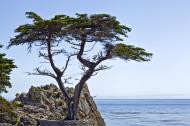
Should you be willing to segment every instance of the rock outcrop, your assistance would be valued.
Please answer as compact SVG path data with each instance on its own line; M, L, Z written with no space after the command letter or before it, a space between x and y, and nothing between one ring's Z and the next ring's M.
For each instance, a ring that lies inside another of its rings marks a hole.
M39 120L64 120L66 116L67 112L67 106L65 102L61 92L57 86L53 84L49 84L51 85L47 85L39 87L33 87L33 86L30 88L28 93L17 94L15 99L13 101L23 107L17 107L15 110L18 115L20 119L19 125L22 126L34 126L38 125ZM79 120L89 120L93 121L93 126L105 126L105 123L100 113L97 109L97 107L93 99L90 95L87 85L85 85L82 92L79 105L79 110L80 110L77 116ZM73 88L66 88L69 93L71 96L74 92Z

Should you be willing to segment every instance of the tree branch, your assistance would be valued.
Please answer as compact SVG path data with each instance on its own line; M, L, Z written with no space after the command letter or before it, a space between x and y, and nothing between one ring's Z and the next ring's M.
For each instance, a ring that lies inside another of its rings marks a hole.
M87 52L92 51L97 43L98 42L95 42L90 49L89 49L83 52Z
M38 75L47 76L51 77L55 79L56 77L54 74L49 71L45 69L44 70L40 70L39 66L38 69L37 67L34 71L36 72L33 73L27 72L28 75Z
M71 77L67 77L69 78L64 78L64 83L67 84L72 84L72 83L68 81L73 78Z
M102 70L111 69L111 66L100 65L99 67L94 70L94 72L96 72Z
M59 49L61 50L52 50L53 52L52 51L52 56L54 56L62 53L66 53L67 52L63 49Z
M106 55L104 56L101 54L99 54L99 58L97 62L96 61L95 66L99 65L101 62L106 60L110 58L111 54L111 49L107 49L106 51Z
M50 63L50 64L54 71L57 75L58 76L62 76L62 72L56 67L53 60L53 56L51 52L51 43L49 38L47 41L48 52L48 56Z
M49 58L47 54L40 51L39 50L39 55L37 56L42 57L46 60L49 60Z
M62 74L65 72L69 64L69 62L72 56L75 56L77 54L72 54L68 55L65 65L64 70L63 68Z
M89 68L93 66L94 63L89 61L90 60L87 60L83 58L82 58L84 51L86 40L86 36L82 36L82 40L80 45L80 49L77 55L77 59L83 64L87 67Z

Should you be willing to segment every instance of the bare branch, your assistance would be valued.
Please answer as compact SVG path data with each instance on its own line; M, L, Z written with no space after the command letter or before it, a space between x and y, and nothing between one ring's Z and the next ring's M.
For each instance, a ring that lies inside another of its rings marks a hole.
M109 59L110 59L111 53L111 49L107 49L109 50L106 50L106 53L104 57L102 52L98 54L98 60L95 64L95 66L98 66L101 62L106 60Z
M103 52L101 50L100 53L99 51L97 55L94 55L93 59L94 61L98 61L102 59L104 56L103 57Z
M86 72L86 69L84 65L82 65L81 68L82 71Z
M65 65L64 70L63 68L62 74L65 72L69 64L71 57L76 56L74 55L78 55L74 53L75 54L72 54L68 55Z
M71 79L72 79L72 77L67 77L69 78L64 78L64 83L67 84L74 84L68 81Z
M80 50L80 49L73 46L71 48L76 50Z
M98 42L94 42L94 43L91 48L83 52L87 52L92 51L97 43Z
M51 77L55 79L56 77L54 74L49 71L45 69L44 70L40 70L39 66L38 69L37 67L34 71L34 73L27 72L28 75L38 75L47 76Z
M49 64L51 62L45 61L39 63L48 63Z
M98 71L103 70L111 69L111 66L100 65L99 67L94 70L94 72Z
M70 41L66 41L70 44L76 46L80 46L80 44L77 44L73 42Z
M98 73L99 72L94 72L96 73L92 74L92 76L96 76Z
M47 54L40 51L39 50L39 55L37 56L42 57L46 60L49 60L49 58Z
M66 53L67 52L63 49L59 50L52 50L52 56L54 56L62 53Z

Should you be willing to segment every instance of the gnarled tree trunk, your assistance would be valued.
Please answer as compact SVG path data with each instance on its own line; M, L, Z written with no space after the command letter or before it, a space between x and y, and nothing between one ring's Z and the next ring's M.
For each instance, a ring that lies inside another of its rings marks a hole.
M84 85L87 80L91 77L94 71L94 68L90 68L84 75L81 79L80 81L75 87L74 97L73 102L73 118L71 119L76 120L77 120L77 114L79 106L79 102L81 93Z

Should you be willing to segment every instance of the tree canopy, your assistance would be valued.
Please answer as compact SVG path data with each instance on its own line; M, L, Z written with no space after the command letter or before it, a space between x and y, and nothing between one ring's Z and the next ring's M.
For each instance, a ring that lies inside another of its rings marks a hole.
M115 58L119 58L124 60L127 61L132 60L140 62L143 61L149 61L152 56L152 53L146 52L145 49L131 45L127 45L120 42L123 41L127 37L127 33L131 31L131 30L128 26L122 25L115 19L117 18L108 14L96 14L92 15L82 14L76 14L76 16L70 23L69 21L69 26L67 28L67 32L70 36L72 39L68 42L72 45L76 52L78 61L83 65L82 69L84 72L75 87L74 102L74 119L78 118L76 116L78 111L78 107L80 95L84 84L93 76L97 74L99 71L109 69L110 67L102 64L104 61ZM95 47L97 43L98 44L100 45L97 50L94 49L94 45ZM90 49L88 48L91 47Z
M5 92L7 92L7 88L10 88L11 87L10 78L10 74L12 70L12 69L16 67L14 64L13 60L9 59L4 56L7 56L3 53L0 53L0 93ZM0 48L2 48L2 45L0 45Z
M39 56L42 57L49 63L53 70L53 73L48 70L41 70L37 68L35 73L31 73L34 75L40 75L53 77L57 82L63 94L68 101L69 115L68 119L77 119L78 105L80 96L83 86L92 76L96 75L99 71L107 69L111 67L101 64L105 61L110 59L117 58L127 61L131 60L141 62L150 61L152 54L146 51L145 49L131 45L125 44L124 40L127 36L127 34L132 29L125 25L122 25L115 17L108 14L95 14L91 15L83 14L76 14L75 18L65 15L57 15L50 19L49 20L41 18L40 16L33 12L26 12L27 18L32 19L32 23L19 26L15 31L17 34L10 40L9 47L16 45L20 45L27 44L29 51L32 46L40 46ZM64 74L67 69L71 57L75 57L79 61L82 66L83 73L76 84L75 89L74 96L69 96L67 92L64 87L65 81L62 81L65 79ZM59 68L55 63L53 57L60 54L64 54L66 57L66 62L63 63L63 68ZM94 49L96 45L99 49ZM67 43L70 46L66 46Z

